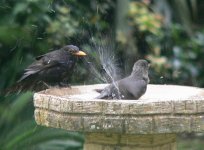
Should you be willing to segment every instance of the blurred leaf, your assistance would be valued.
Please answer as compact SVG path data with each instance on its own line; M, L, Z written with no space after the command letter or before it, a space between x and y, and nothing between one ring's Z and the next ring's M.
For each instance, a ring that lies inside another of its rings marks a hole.
M32 93L27 92L29 93L23 94L22 94L15 100L10 104L6 106L2 116L0 118L0 130L3 131L0 135L0 142L1 148L6 149L4 150L22 149L29 150L27 149L32 149L34 147L38 147L43 150L50 145L57 146L55 147L60 147L64 150L68 147L72 147L78 149L80 149L84 140L81 134L68 132L63 130L57 129L51 129L43 127L37 126L35 122L33 117L28 115L30 118L23 120L19 121L20 113L21 112L25 111L25 108L29 107L28 106L29 98L31 97ZM62 142L53 142L51 141L56 141L54 140L59 140ZM71 145L67 144L69 140ZM49 142L46 144L44 143ZM33 111L33 109L30 110Z
M175 5L174 5L178 13L177 15L179 16L182 22L182 24L186 30L189 36L193 35L192 24L192 22L190 10L188 6L188 4L186 0L173 0Z
M25 3L18 3L15 7L13 11L13 14L16 15L18 14L26 11L28 7L28 3L24 2Z

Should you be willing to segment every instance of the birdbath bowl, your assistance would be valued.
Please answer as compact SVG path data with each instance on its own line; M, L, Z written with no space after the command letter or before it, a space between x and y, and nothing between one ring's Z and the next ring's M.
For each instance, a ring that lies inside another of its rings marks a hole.
M139 100L107 100L95 99L99 94L94 90L104 88L106 84L74 86L72 88L50 89L34 94L35 118L38 125L64 129L70 131L82 132L85 136L84 150L131 150L135 149L156 150L172 150L176 149L176 134L179 133L204 132L204 90L199 88L183 86L169 85L148 85L146 94L142 96Z

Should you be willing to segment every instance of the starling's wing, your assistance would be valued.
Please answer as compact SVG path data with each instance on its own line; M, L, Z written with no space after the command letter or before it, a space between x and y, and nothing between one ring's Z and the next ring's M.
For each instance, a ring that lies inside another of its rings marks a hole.
M114 86L110 85L106 87L101 91L100 90L100 95L97 97L95 98L100 99L109 99L112 95L113 91L113 87Z
M139 99L146 91L147 86L147 82L144 80L137 80L133 81L126 87L128 92L132 95L133 95L134 99Z
M102 99L121 99L119 90L117 86L118 86L118 82L115 82L113 85L113 83L110 85L106 87L101 91L99 96L95 98Z
M100 91L100 95L95 98L99 99L104 99L108 97L110 93L110 86L105 87L103 90Z

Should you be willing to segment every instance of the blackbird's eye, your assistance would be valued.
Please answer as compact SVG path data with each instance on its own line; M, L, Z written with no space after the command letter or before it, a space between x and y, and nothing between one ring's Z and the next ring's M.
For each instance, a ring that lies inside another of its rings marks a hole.
M72 54L78 52L74 49L70 49L69 52L72 53Z

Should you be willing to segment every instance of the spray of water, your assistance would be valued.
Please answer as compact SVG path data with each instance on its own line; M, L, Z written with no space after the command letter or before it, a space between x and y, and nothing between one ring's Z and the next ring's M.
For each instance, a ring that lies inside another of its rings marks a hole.
M97 78L100 82L105 83L107 82L106 78L100 74L100 72L96 69L95 65L91 62L90 61L89 59L85 58L84 59L86 64L88 64L89 70L92 75Z
M108 76L111 80L112 83L116 89L117 93L119 97L120 100L120 94L118 86L116 82L115 82L118 77L117 76L118 69L116 63L116 61L113 51L107 47L104 48L102 45L102 47L100 46L98 51L99 53L100 59L101 65L102 63L103 68ZM113 97L116 95L112 95Z
M91 45L92 49L96 51L97 56L96 60L97 58L100 62L100 64L105 72L106 75L102 75L91 62L89 66L91 71L99 80L100 80L106 83L110 83L111 82L115 88L120 100L120 94L118 86L116 80L120 79L121 77L121 72L119 67L117 58L116 58L114 53L115 49L115 46L112 41L111 38L108 38L94 39L92 36L91 41Z

